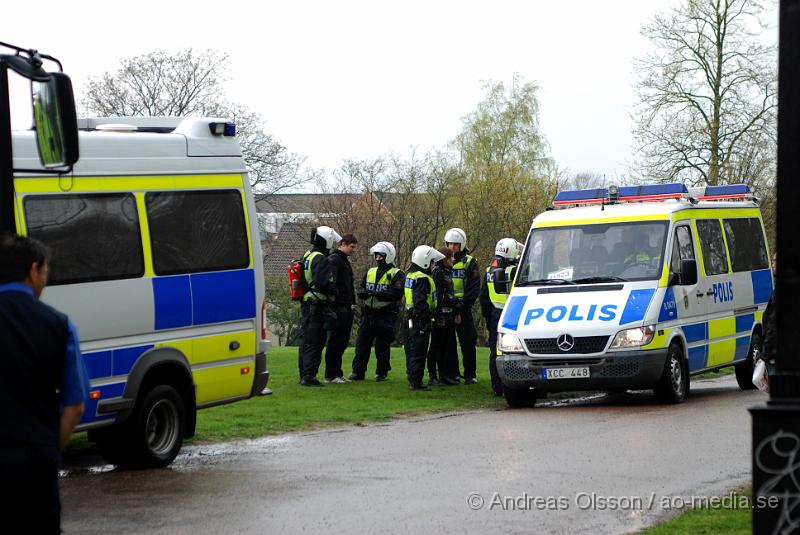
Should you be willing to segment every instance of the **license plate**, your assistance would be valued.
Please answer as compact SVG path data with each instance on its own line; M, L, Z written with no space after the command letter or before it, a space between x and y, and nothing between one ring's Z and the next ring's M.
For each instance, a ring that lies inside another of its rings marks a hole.
M590 371L589 367L561 367L559 368L543 368L543 378L548 380L563 379L571 379L590 378Z

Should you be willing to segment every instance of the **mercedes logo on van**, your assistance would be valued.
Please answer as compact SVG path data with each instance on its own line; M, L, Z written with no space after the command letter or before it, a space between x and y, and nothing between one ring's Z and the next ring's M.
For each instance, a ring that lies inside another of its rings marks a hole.
M571 335L567 334L563 334L558 337L556 342L559 349L563 352L568 352L573 348L575 344L574 339Z

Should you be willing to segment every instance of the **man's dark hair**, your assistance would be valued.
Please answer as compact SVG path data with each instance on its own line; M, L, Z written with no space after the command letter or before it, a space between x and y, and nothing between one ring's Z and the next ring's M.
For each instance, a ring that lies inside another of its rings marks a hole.
M27 277L31 267L34 262L41 266L46 263L49 257L49 251L42 243L35 239L8 233L0 233L0 284L14 282L23 282Z
M340 242L340 245L344 245L357 244L358 242L357 238L353 235L353 234L350 233L343 235Z

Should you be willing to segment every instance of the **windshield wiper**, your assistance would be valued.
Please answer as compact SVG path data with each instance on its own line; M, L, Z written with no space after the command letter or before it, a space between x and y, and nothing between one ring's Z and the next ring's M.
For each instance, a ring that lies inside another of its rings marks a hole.
M524 281L516 283L515 286L547 285L552 284L560 285L564 284L568 284L572 285L577 284L573 281L562 279L538 279L531 281Z
M609 282L628 282L628 280L620 277L614 276L592 276L594 277L589 277L572 280L575 284L587 284Z

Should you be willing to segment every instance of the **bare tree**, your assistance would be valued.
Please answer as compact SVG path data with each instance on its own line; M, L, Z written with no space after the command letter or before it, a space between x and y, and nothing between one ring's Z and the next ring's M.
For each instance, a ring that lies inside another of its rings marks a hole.
M120 68L114 72L107 72L90 80L81 104L87 114L113 117L136 116L207 116L232 118L237 123L237 135L256 197L259 198L303 184L314 177L314 173L303 169L304 158L290 151L267 132L262 118L242 105L231 102L226 98L222 85L226 80L228 55L212 50L195 50L191 48L176 52L156 51L122 60Z
M764 28L760 19L764 7L756 0L686 0L666 14L657 15L641 32L653 44L653 52L634 62L639 75L637 88L638 104L634 114L636 125L634 133L639 145L641 170L648 179L712 185L737 182L755 184L772 181L775 160L776 46L764 44L761 35Z

